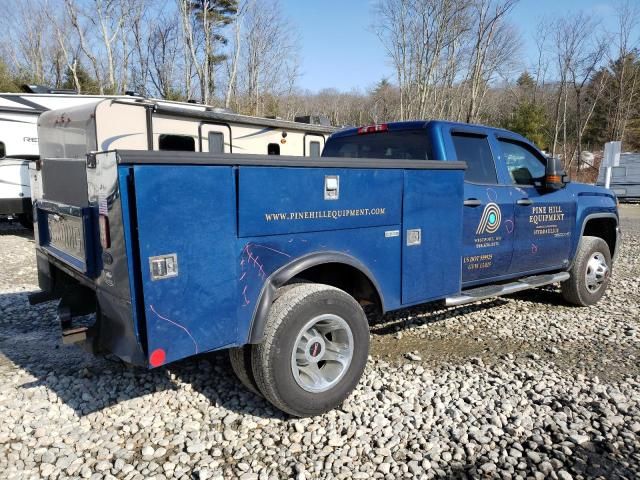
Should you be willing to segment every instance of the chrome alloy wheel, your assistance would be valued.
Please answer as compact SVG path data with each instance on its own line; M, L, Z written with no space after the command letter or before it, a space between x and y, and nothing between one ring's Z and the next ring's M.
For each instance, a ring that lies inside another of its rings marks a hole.
M302 328L295 341L291 359L291 366L293 375L298 385L308 392L317 393L329 390L339 382L347 371L352 361L354 340L351 329L345 320L339 316L332 314L324 314L313 318Z
M587 266L585 274L585 285L590 293L594 293L600 289L606 280L609 272L609 267L607 264L605 256L600 252L597 251L592 254L587 263Z

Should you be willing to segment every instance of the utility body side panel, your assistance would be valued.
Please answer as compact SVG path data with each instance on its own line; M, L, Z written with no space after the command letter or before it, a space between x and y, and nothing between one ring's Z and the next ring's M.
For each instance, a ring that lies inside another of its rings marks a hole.
M237 297L237 281L235 229L235 184L233 166L154 166L134 166L139 254L139 264L144 302L148 353L161 347L165 352L167 362L235 343L237 336L235 313ZM153 280L151 276L150 258L163 255L177 255L177 276Z
M426 171L406 170L404 174L403 217L402 262L402 303L408 305L459 293L461 276L463 170ZM410 231L420 231L420 243L412 244Z
M460 284L462 170L449 169L421 170L354 168L299 168L264 166L139 164L119 166L121 180L133 171L135 203L138 252L132 252L138 263L131 268L140 272L140 293L134 301L145 322L146 350L150 356L160 348L164 353L164 363L198 353L246 343L262 296L276 273L299 260L320 253L351 258L365 270L379 291L386 309L391 310L456 293ZM177 275L153 280L151 263L155 257L175 255ZM339 178L339 195L337 200L325 200L326 177ZM407 246L407 229L420 229L423 235L419 244ZM275 213L287 213L276 220L269 216Z

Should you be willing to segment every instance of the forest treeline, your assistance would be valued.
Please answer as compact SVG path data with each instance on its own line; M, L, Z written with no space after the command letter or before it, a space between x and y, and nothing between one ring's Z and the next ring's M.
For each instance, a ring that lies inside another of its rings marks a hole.
M29 83L72 89L82 93L112 94L133 91L147 96L177 100L190 99L252 115L276 116L287 119L310 113L326 115L334 125L356 125L394 120L436 118L500 126L522 133L544 149L564 159L566 166L574 171L586 167L580 152L601 149L605 141L622 140L624 150L640 149L640 81L639 34L640 6L633 0L615 3L615 20L604 25L599 18L583 10L559 17L517 18L513 10L519 0L377 0L370 13L372 29L385 52L394 74L386 78L363 78L361 89L345 92L329 88L315 93L301 89L300 31L277 0L3 0L0 40L0 91L19 91L22 84ZM537 56L525 55L524 40L519 25L538 21L534 37ZM332 53L328 51L321 61L330 65ZM350 46L350 54L357 54L357 46Z

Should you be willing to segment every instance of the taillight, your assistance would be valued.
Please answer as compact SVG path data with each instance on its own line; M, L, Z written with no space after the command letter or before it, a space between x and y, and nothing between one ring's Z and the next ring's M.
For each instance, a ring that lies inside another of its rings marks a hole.
M388 125L386 124L377 124L373 125L365 126L358 128L358 133L359 135L364 134L375 133L388 131Z
M100 242L103 249L110 248L110 240L109 221L107 215L100 215L99 218Z

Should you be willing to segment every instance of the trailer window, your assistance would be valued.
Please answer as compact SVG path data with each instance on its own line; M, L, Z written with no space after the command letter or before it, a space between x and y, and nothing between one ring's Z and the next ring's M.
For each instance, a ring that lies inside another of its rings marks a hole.
M322 157L344 157L367 158L396 159L406 159L427 160L431 158L431 146L425 129L410 130L406 129L361 135L353 135L331 138L327 141L322 152Z
M497 184L497 176L493 156L486 136L463 133L453 133L452 138L458 160L467 162L467 169L465 172L465 181L481 184Z
M310 144L310 151L309 153L310 157L320 157L320 142L316 141L311 141Z
M3 142L0 142L0 158L4 158L6 156L6 152L5 145Z
M280 145L276 143L269 143L268 146L268 155L280 155Z
M220 132L209 132L208 136L209 150L210 153L224 153L224 134Z
M195 151L195 141L193 137L185 135L167 134L161 134L159 137L159 150L180 151Z

